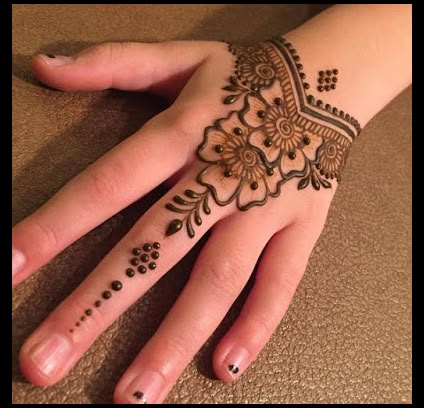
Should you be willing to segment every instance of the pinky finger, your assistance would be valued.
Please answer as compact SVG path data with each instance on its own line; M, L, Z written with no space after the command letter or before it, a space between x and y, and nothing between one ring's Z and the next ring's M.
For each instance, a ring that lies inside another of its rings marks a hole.
M281 321L285 314L306 268L309 257L321 230L313 231L301 224L292 224L281 231L272 238L268 244L259 265L258 273L253 287L243 308L240 315L216 348L213 359L214 370L218 377L226 382L230 382L239 377L262 350Z

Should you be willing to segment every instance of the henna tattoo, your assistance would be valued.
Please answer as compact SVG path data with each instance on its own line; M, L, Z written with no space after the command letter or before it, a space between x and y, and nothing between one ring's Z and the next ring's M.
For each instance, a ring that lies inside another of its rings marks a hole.
M104 291L102 294L103 299L107 300L111 298L112 295L110 291L106 290L108 291Z
M148 399L144 398L144 393L138 390L134 392L133 395L137 401L143 404L146 404Z
M155 260L159 259L160 255L159 250L161 246L159 242L155 242L151 243L146 243L141 247L132 248L131 255L136 257L129 259L130 266L138 265L137 270L140 274L144 274L148 271L146 265L139 265L140 261L143 263L148 263L148 268L152 270L156 269L157 265L156 262L149 262L151 258ZM110 287L108 290L104 290L101 294L102 299L106 301L112 298L112 292L118 292L122 290L124 285L120 280L115 280L110 283ZM93 312L93 308L87 308L84 313L75 324L76 327L81 327L81 322L85 322L88 317L92 316ZM125 275L129 278L133 278L136 274L135 270L131 267L128 267L125 271ZM93 304L96 308L100 308L103 304L101 300L97 299ZM74 328L70 328L69 332L74 334Z
M182 197L178 195L173 197L173 203L168 203L164 206L170 210L185 215L183 220L176 219L172 221L167 228L166 235L171 235L181 230L184 222L186 222L187 232L190 237L194 237L195 234L193 226L193 222L199 226L202 224L201 211L208 215L211 211L208 202L210 192L207 188L204 192L195 192L192 190L188 189L183 193L188 199ZM220 144L218 150L224 147Z
M318 83L317 90L320 92L334 90L336 89L336 84L338 80L337 76L339 71L337 69L333 69L331 70L323 70L319 71Z
M239 368L237 366L233 365L229 365L228 368L231 373L236 374L239 372Z
M205 128L204 139L197 152L199 159L207 165L198 173L196 181L204 190L196 191L190 189L173 197L173 202L165 204L168 210L185 216L171 220L165 232L168 236L180 231L185 224L189 238L195 237L194 225L201 226L203 214L207 215L211 212L208 202L210 195L219 206L226 206L235 200L239 210L247 210L252 207L265 205L269 196L276 197L280 195L282 185L293 178L299 178L298 189L304 189L310 184L314 189L331 188L333 178L339 182L352 143L361 130L359 122L352 116L306 93L310 86L306 78L300 58L293 46L282 37L276 37L269 41L253 45L239 44L228 44L229 50L235 58L234 74L229 78L229 84L222 89L231 93L223 98L223 104L232 104L243 98L243 107L238 111L231 111L227 117L217 120L214 125ZM336 87L338 69L322 71L324 91L327 85L332 89Z

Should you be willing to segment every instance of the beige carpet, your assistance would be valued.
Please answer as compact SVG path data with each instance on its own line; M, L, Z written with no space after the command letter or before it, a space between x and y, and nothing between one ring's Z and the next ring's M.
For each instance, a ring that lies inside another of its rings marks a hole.
M213 379L210 361L213 348L239 310L241 298L214 336L186 370L167 399L168 403L394 403L411 402L411 92L408 88L369 124L354 147L331 209L325 229L315 249L305 276L284 320L259 358L235 384L227 385ZM63 93L48 89L36 82L29 69L29 57L37 52L72 53L90 44L113 40L155 41L173 39L215 39L242 40L262 38L288 31L323 8L318 5L170 5L166 6L138 5L14 5L13 14L13 222L18 222L47 200L59 187L114 145L129 135L164 106L151 96L109 91L94 93ZM111 403L114 385L138 351L153 333L182 288L201 244L194 250L103 335L67 377L54 387L39 389L26 382L19 371L17 353L25 338L84 277L141 214L162 193L163 188L117 215L65 251L36 275L13 291L13 403Z

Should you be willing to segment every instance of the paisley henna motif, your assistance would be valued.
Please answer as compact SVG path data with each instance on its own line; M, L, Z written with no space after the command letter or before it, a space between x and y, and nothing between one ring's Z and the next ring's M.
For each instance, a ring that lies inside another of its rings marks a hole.
M181 219L173 219L165 234L170 235L180 231L185 223L188 235L194 238L193 220L196 225L202 224L202 212L209 215L208 197L212 196L218 205L225 206L235 200L239 210L247 210L253 206L265 204L269 196L276 197L280 195L282 184L293 178L299 178L298 189L303 189L311 185L314 189L331 188L331 180L335 179L339 182L352 143L361 130L358 121L351 116L305 93L310 87L296 51L284 38L278 37L266 42L255 44L229 44L229 50L235 57L234 75L229 78L229 83L222 89L230 93L222 100L226 104L231 104L242 98L244 102L242 110L230 112L227 117L217 120L214 125L205 129L204 140L198 149L198 158L207 164L198 175L196 181L205 188L201 191L185 190L185 197L175 196L173 202L166 205L167 209L185 216Z

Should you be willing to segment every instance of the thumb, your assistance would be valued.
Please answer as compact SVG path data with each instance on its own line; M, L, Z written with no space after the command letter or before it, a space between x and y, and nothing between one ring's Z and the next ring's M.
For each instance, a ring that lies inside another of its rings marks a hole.
M53 55L38 54L32 58L32 69L39 80L52 87L66 91L101 90L111 88L134 91L150 91L172 99L176 97L195 70L210 54L215 43L198 41L172 41L174 42L151 43L106 43L88 48L73 56Z

